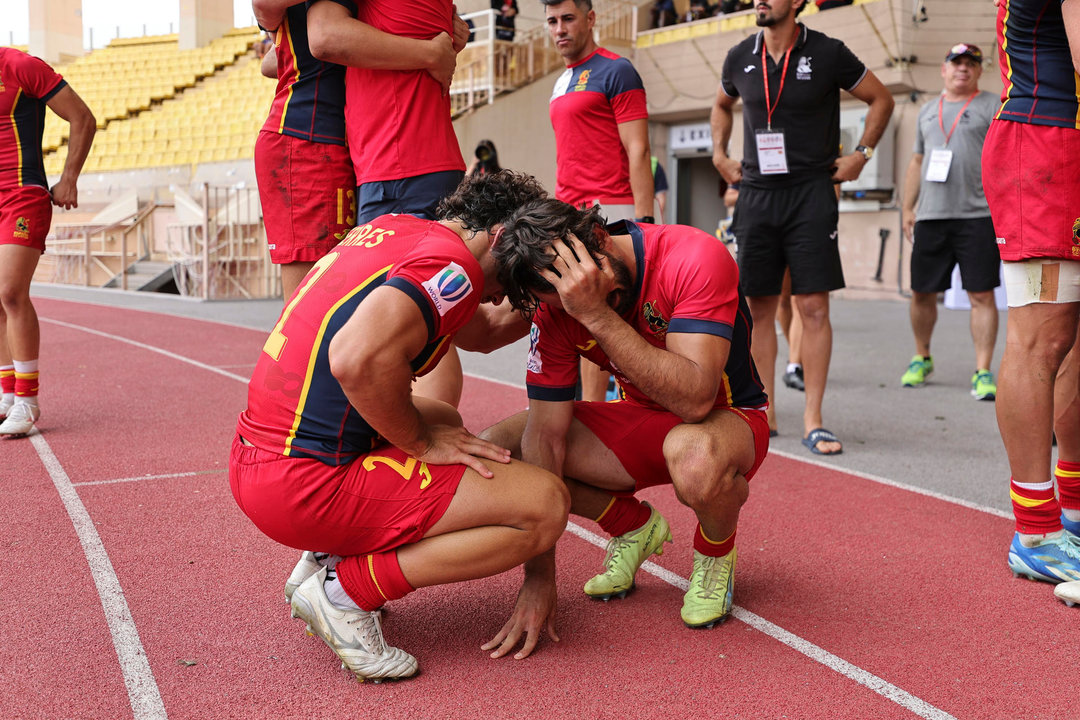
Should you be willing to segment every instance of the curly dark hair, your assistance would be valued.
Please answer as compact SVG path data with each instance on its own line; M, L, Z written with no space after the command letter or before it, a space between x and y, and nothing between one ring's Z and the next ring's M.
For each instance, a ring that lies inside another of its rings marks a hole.
M546 198L530 202L519 209L506 221L499 239L491 253L496 263L497 280L503 288L507 299L513 308L530 316L540 304L534 293L550 293L555 291L554 287L540 275L540 271L551 268L554 261L552 246L556 239L565 239L571 234L576 236L599 266L600 245L605 235L605 222L597 206L582 211L555 199Z
M547 192L533 176L508 170L503 170L490 174L476 174L466 177L452 194L442 200L435 211L438 220L457 220L467 229L475 232L488 231L495 225L506 221L514 211L527 203L547 197Z

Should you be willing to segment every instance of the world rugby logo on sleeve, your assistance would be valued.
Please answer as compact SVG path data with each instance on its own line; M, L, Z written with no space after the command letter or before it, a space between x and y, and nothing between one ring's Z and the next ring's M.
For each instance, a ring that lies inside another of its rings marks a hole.
M451 262L444 268L422 284L423 288L427 292L440 316L444 316L456 305L470 294L473 288L472 284L465 270L459 264Z

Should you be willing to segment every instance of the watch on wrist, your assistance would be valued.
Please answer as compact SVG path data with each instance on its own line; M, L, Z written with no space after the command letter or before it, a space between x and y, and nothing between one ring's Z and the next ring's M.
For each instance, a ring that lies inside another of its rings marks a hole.
M866 160L870 160L873 156L874 152L874 148L860 144L854 149L856 153L861 153Z
M635 218L635 222L640 223L655 224L655 218L652 216L643 216L641 217Z

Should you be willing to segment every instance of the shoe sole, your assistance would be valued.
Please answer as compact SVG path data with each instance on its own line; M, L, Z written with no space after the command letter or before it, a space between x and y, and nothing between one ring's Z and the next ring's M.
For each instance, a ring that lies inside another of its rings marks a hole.
M692 624L684 621L684 625L688 628L693 629L710 629L717 624L723 624L727 619L731 617L731 612L729 611L718 618L713 619L699 623Z
M980 395L976 391L972 390L971 393L972 397L979 401L996 401L996 393L989 393Z
M1057 584L1064 582L1069 582L1058 577L1054 577L1046 575L1035 570L1030 567L1020 558L1012 552L1010 552L1009 559L1009 567L1014 577L1022 577L1029 580Z

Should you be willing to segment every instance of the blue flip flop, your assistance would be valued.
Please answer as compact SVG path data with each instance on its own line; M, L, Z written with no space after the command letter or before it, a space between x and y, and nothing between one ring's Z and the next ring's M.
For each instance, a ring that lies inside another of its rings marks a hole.
M842 449L832 452L825 452L818 450L817 445L820 442L840 442L836 435L824 428L817 428L809 432L808 436L802 439L802 444L808 448L812 453L820 455L837 455L843 453Z

